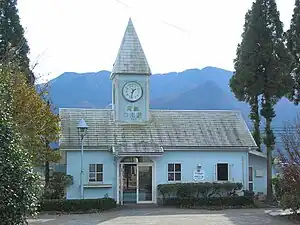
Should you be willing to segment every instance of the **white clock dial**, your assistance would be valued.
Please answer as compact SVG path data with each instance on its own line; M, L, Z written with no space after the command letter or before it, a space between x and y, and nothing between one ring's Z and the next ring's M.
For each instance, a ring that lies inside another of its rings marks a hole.
M134 102L140 99L141 98L143 93L142 88L137 82L135 82L129 81L131 82L127 82L123 87L123 96L129 101Z

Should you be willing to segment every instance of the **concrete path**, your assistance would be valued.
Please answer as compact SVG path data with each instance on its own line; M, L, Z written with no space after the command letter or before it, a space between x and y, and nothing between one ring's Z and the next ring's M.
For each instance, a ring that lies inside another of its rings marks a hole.
M283 218L271 216L263 209L234 209L217 211L213 211L190 209L162 208L156 207L148 208L150 207L140 207L138 208L129 208L117 209L110 211L101 213L85 214L55 215L42 215L37 219L32 219L28 220L30 225L138 225L156 225L198 225L200 224L207 225L266 225L270 224L275 225L292 225L293 223Z

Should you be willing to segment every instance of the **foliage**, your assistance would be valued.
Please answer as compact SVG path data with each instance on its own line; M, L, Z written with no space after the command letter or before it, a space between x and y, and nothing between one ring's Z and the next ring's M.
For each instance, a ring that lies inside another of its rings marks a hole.
M293 85L293 80L289 72L291 63L291 57L284 43L284 35L282 23L279 18L279 14L275 0L256 0L253 4L251 10L247 13L242 42L238 47L237 53L237 57L235 61L235 67L236 71L234 76L231 81L230 85L237 98L250 104L251 108L251 112L250 116L254 123L255 130L254 135L255 140L260 144L259 137L257 133L259 129L259 125L260 121L258 112L259 108L259 99L261 107L260 114L266 120L264 143L266 145L268 166L267 167L267 191L269 201L272 197L272 184L271 180L272 174L271 168L272 154L273 147L275 143L275 137L271 127L272 120L276 116L274 107L283 96L287 95Z
M282 178L279 176L272 178L272 182L274 190L275 198L276 198L278 202L279 201L281 200L284 193L283 189L281 185L282 185Z
M2 67L0 73L0 175L1 179L0 186L0 216L2 224L26 224L26 216L30 214L34 215L37 210L41 187L40 178L32 172L31 158L26 149L21 145L22 136L18 132L18 130L14 122L12 114L12 94L11 69Z
M185 183L163 184L158 185L158 190L162 196L163 204L168 205L193 208L198 207L237 207L254 205L253 195L245 196L238 196L235 192L242 189L242 183L216 183L204 182L202 183Z
M273 178L273 182L274 186L275 194L277 201L279 201L280 205L283 209L292 209L296 215L298 210L300 209L300 169L299 165L293 165L289 164L284 166L282 177Z
M39 94L36 92L35 88L27 84L22 76L20 75L14 78L14 84L13 95L14 99L13 110L13 116L18 126L18 128L23 137L23 141L22 143L26 148L30 150L30 153L33 157L33 161L35 165L42 165L46 161L57 162L60 158L60 154L50 149L48 143L57 141L59 133L59 117L53 113L52 105L47 103L43 99L45 94L45 90Z
M249 197L254 197L255 193L253 191L247 190L243 190L244 194L244 196Z
M242 36L242 41L237 48L236 57L234 61L234 65L235 71L230 81L230 87L235 96L239 101L243 101L249 103L251 111L249 116L254 126L253 136L256 143L260 150L261 141L260 128L259 129L260 123L259 108L258 97L260 94L260 89L259 85L255 82L258 78L259 74L257 72L258 62L255 61L255 55L250 53L258 47L251 40L251 32L249 35L249 25L251 17L251 13L250 9L245 15L245 19L244 30Z
M81 211L81 212L93 210L100 210L98 211L108 210L116 207L116 202L114 199L105 197L106 198L94 199L87 199L65 200L59 199L53 200L45 200L47 199L42 200L41 205L39 210L42 211L51 211L72 212L76 212Z
M300 147L299 143L300 139L300 116L298 115L294 122L285 123L283 133L281 134L281 138L284 146L284 150L279 151L279 159L277 163L280 168L282 172L278 178L272 180L275 187L275 193L276 197L279 201L281 206L285 209L291 208L295 214L300 208Z
M72 184L73 182L73 177L70 175L66 175L65 173L59 172L53 172L52 176L50 178L49 183L46 187L45 185L45 191L43 194L43 198L46 199L60 199L64 198L65 188Z
M199 183L179 183L161 184L157 186L158 190L162 195L164 199L167 197L169 198L173 196L175 196L179 198L192 198L196 197L197 198L202 197L207 198L217 196L221 196L221 194L225 192L227 196L228 195L232 195L232 192L237 190L241 190L242 188L242 184L240 183L219 183L201 182Z
M299 104L300 98L300 0L296 0L295 2L295 6L294 11L289 30L286 33L287 43L287 47L291 55L293 60L291 68L293 75L294 80L294 84L291 95L289 96L292 101L297 105Z
M0 26L0 62L14 65L14 75L25 74L26 78L26 81L32 85L35 80L34 76L30 68L30 64L28 56L29 51L29 47L26 40L24 36L24 30L20 23L20 19L18 13L17 4L17 0L6 0L4 1L0 1L0 10L1 12L0 17L1 21Z

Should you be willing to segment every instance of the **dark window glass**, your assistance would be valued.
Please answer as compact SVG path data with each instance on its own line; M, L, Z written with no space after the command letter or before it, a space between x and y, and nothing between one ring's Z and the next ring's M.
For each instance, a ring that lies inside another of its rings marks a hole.
M249 183L249 191L253 191L253 183Z
M174 181L174 173L168 173L168 181Z
M89 175L89 181L91 182L96 181L96 177L94 172L90 172Z
M89 182L102 182L103 180L103 164L90 164L89 167Z
M168 164L168 172L174 172L174 164Z
M181 164L175 164L175 171L177 172L181 172Z
M181 181L181 164L177 163L170 163L172 164L168 164L168 181Z
M97 164L97 171L95 172L103 172L103 164Z
M181 173L175 173L175 181L180 181L181 179Z
M89 171L91 172L95 172L95 164L90 164L89 167Z
M228 181L228 164L226 163L219 163L221 164L217 164L217 180L220 181Z
M249 167L249 181L253 181L253 167Z
M97 173L96 176L96 181L101 182L103 181L103 173Z

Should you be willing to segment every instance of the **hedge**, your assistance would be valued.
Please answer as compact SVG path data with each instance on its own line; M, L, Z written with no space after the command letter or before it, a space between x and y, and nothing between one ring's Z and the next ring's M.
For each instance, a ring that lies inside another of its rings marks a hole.
M276 200L280 207L284 209L292 209L292 211L296 214L300 207L300 188L294 188L289 184L289 180L285 180L285 176L279 177L281 176L276 176L278 177L272 178L272 182L274 189ZM298 187L294 183L294 187Z
M179 198L194 197L198 198L201 197L214 197L218 196L221 197L225 192L226 196L236 195L235 194L235 192L242 189L242 184L240 183L232 183L228 182L224 183L220 183L214 182L215 183L205 182L201 182L197 183L178 183L162 184L158 185L158 191L162 194L163 198L169 197L175 197L175 196Z
M162 196L162 205L169 205L185 207L213 206L245 206L254 205L254 193L246 191L245 196L238 196L236 192L237 191L242 189L242 183L232 183L228 182L224 183L217 183L204 182L200 183L184 183L162 184L158 185L158 190Z
M42 200L41 204L40 205L39 211L50 211L71 212L84 212L92 210L96 210L101 211L108 210L116 207L116 202L114 199L110 198L101 198L99 199L76 199L72 200L60 199L53 200L53 199L46 200L46 199Z

